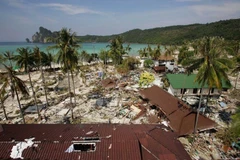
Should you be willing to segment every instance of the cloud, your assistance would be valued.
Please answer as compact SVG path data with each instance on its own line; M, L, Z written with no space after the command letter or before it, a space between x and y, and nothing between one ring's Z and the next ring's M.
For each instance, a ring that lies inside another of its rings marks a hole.
M222 17L227 17L235 14L240 12L239 7L240 9L240 2L226 2L228 3L224 3L217 5L194 5L190 6L190 9L194 11L197 15L202 16Z
M79 6L75 6L70 4L52 3L45 3L43 4L39 4L38 6L42 7L46 7L61 11L65 13L70 15L83 14L87 13L94 14L102 14L102 12L94 11L95 10L90 10L90 9Z
M9 0L7 1L8 5L9 5L13 7L24 9L25 9L27 5L25 5L23 0Z
M175 0L178 2L198 2L202 0L200 0Z

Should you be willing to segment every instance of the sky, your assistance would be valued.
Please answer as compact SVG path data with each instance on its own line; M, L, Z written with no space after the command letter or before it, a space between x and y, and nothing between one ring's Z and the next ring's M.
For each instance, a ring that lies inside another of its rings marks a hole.
M32 35L39 30L40 26L51 30L52 31L58 31L63 27L70 28L79 35L109 35L122 33L136 28L145 29L175 25L182 25L196 23L207 23L222 20L240 18L240 0L0 0L0 42L14 42L23 41L27 38L31 39Z

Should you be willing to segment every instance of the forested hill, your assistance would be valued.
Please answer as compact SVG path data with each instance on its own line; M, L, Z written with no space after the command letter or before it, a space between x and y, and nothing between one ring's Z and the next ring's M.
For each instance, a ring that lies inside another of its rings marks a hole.
M203 24L199 24L181 25L156 28L142 30L140 29L134 29L120 34L105 36L90 35L82 36L77 37L83 42L108 42L115 37L119 35L123 37L124 42L131 43L166 44L180 44L184 41L188 41L203 37L204 36L219 36L223 37L228 40L240 40L240 19L234 19L230 20L225 20L211 23ZM38 32L35 33L32 37L32 42L42 42L42 43L46 41L46 37L56 37L59 32L52 32L46 28L40 27Z
M203 37L204 36L219 36L223 37L228 40L240 40L240 19L234 19L230 20L225 20L211 23L203 24L180 25L149 29L142 30L138 29L131 30L118 35L123 36L124 42L135 43L149 43L172 44L180 44L184 41L192 40ZM87 36L79 36L79 37L82 41L83 42L107 42L111 40L113 38L117 36L117 35L115 35L105 36L85 35Z

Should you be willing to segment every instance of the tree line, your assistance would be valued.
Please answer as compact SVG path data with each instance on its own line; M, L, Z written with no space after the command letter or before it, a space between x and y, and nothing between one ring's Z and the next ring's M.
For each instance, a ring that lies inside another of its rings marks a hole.
M204 24L199 24L181 25L158 28L147 29L143 30L139 29L134 29L117 35L101 36L93 35L79 36L79 39L83 42L108 42L112 39L118 36L123 36L123 42L132 43L158 44L169 45L182 45L184 41L183 40L187 41L191 41L197 39L207 36L213 37L218 36L226 39L227 40L240 40L240 19L232 19L230 20L224 20L216 22Z

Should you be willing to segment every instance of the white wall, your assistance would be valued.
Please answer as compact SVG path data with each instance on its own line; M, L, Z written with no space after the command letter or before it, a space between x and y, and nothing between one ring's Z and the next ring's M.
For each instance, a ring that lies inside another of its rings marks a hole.
M171 84L168 90L169 90L173 93L175 94L173 95L181 95L181 89L176 89L172 88ZM200 95L200 90L199 88L197 94L195 94L193 93L193 89L187 89L184 95ZM203 95L208 95L209 88L208 90L208 88L204 88L203 91ZM210 93L210 95L213 94L219 94L219 90L218 89L214 89L214 92L212 93Z
M168 89L168 92L173 95L176 95L175 91L172 87L171 84Z

